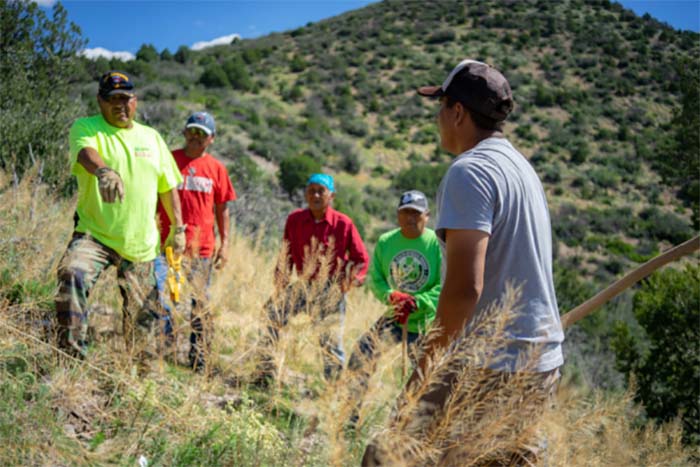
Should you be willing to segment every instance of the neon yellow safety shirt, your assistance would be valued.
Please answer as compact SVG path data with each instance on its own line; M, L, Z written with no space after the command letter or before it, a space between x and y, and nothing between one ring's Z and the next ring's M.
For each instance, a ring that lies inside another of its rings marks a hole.
M76 210L79 218L76 228L77 232L88 233L98 241L114 250L122 257L133 262L146 262L155 258L159 249L159 236L155 217L158 195L175 188L182 182L182 177L174 160L164 141L157 131L134 121L131 129L121 129L108 124L101 115L76 120L70 130L71 173L76 176L78 184L78 201ZM77 161L78 152L85 147L91 147L99 153L106 165L116 171L124 182L124 198L122 202L104 203L99 193L97 177L88 173Z

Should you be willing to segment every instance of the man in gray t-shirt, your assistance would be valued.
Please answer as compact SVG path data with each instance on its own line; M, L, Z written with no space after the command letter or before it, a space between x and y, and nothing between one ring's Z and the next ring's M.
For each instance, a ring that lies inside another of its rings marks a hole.
M419 399L417 420L433 419L461 398L470 397L470 405L478 405L485 419L503 409L497 401L515 401L512 409L517 412L523 400L540 401L536 404L540 411L559 377L558 369L563 363L561 344L564 339L553 285L551 225L544 190L529 162L503 136L503 123L513 107L512 91L504 76L489 65L473 60L464 60L455 67L441 86L422 87L417 91L420 95L439 99L441 105L437 118L442 148L457 156L444 176L437 195L437 233L443 248L443 282L434 325L440 330L431 335L423 347L418 369L411 378L406 391ZM472 328L491 305L498 305L510 285L521 288L514 319L508 323L503 339L494 351L482 360L471 358L467 374L464 361L457 358L451 371L440 381L417 384L428 374L427 365L445 348L456 354L458 346L485 334L471 335ZM451 445L424 462L451 465L470 464L473 460L464 441L458 437L443 444ZM379 440L368 445L362 465L378 465L400 457L401 448ZM522 446L505 447L504 459L492 460L509 464L538 463L540 454L533 439ZM537 411L530 407L518 413L529 422L537 419ZM422 439L431 425L426 425L406 434ZM470 384L480 385L481 391L451 394ZM482 424L473 418L475 431ZM472 380L460 382L466 373ZM529 435L515 428L524 439ZM453 410L450 416L460 418Z
M478 237L485 237L488 245L483 261L483 287L473 312L474 317L479 316L488 306L501 300L508 284L522 288L514 320L508 327L509 342L506 347L495 354L493 360L484 364L492 369L514 373L524 363L537 372L546 372L557 368L563 364L561 344L564 337L560 323L552 276L552 246L550 222L545 194L538 177L528 162L504 137L488 137L456 158L445 175L438 191L437 200L438 219L436 232L443 248L447 231L453 230L473 230ZM522 362L528 351L537 362ZM463 261L468 268L469 257Z

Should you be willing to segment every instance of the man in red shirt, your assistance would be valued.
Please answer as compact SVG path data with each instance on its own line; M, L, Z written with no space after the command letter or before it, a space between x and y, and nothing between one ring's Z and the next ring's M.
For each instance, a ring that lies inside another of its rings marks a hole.
M369 258L365 247L357 229L349 217L335 210L331 206L335 193L333 177L326 174L313 174L307 182L304 196L309 208L295 210L288 216L284 230L285 256L276 270L276 293L266 305L269 321L267 337L263 339L263 346L268 354L264 356L260 374L256 382L268 384L275 374L275 365L270 354L277 342L280 328L287 324L289 316L304 311L325 321L329 317L339 320L338 332L334 335L325 331L319 338L324 352L324 374L328 378L337 376L344 362L344 353L342 345L342 333L345 310L345 294L352 286L361 286L367 273ZM298 281L289 281L294 270Z
M220 270L228 261L229 211L226 203L236 199L236 194L224 165L205 151L215 138L215 123L213 117L205 112L196 112L188 118L183 134L185 138L185 147L172 153L184 180L178 187L181 203L183 222L186 226L186 270L195 295L191 300L192 304L189 364L196 370L202 370L210 347L213 329L207 305L207 289L210 282L210 273L212 266ZM165 303L163 293L168 264L162 256L156 260L156 271L162 302L170 321L170 309ZM161 228L161 245L165 242L170 222L163 208L159 204L158 211ZM220 244L217 250L214 228L215 221L219 232ZM172 334L172 326L169 321L166 325L166 334Z

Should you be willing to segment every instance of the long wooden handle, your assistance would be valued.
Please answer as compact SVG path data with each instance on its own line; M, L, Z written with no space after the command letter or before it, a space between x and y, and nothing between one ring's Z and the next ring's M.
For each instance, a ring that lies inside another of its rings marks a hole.
M621 293L625 290L663 266L668 263L674 261L699 249L700 249L700 235L689 240L668 250L643 264L588 300L561 316L561 323L565 329L591 313L604 304Z

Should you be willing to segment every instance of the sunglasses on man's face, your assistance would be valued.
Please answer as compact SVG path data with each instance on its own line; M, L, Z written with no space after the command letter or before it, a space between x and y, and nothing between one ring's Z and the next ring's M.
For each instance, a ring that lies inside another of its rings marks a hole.
M205 131L199 128L197 128L191 127L193 128L188 128L187 127L186 132L192 136L201 137L201 138L205 138L209 136Z

